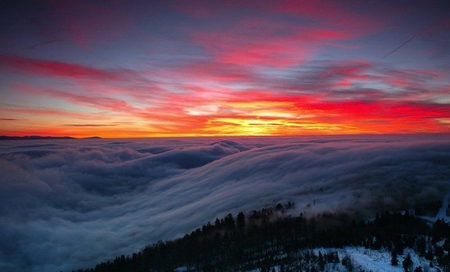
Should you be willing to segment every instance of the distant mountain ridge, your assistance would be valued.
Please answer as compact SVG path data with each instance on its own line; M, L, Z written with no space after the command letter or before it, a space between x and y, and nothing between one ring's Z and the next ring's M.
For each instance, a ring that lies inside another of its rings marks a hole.
M69 136L60 136L56 137L52 136L44 136L32 135L30 136L0 136L0 140L36 140L55 139L100 139L102 138L97 136L82 138L77 138Z

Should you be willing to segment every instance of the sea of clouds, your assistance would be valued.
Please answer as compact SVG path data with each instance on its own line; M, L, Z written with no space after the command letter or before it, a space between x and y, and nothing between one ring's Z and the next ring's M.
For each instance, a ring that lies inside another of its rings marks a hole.
M419 204L442 199L450 190L450 135L407 135L403 136L335 136L286 138L282 137L214 138L113 140L100 139L34 140L0 141L0 271L66 271L88 267L122 254L127 255L157 241L180 237L209 221L242 211L246 212L289 201L295 202L295 213L305 212L308 216L321 212L332 212L346 210L370 214L384 209L407 209Z

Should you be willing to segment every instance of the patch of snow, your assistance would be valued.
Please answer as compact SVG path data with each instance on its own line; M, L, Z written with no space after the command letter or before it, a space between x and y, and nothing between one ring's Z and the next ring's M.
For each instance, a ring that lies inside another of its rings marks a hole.
M450 216L447 215L446 212L450 204L450 190L444 197L442 205L435 217L431 217L423 216L421 217L423 218L430 221L434 222L438 220L439 219L444 219L445 222L450 222Z
M402 263L409 253L413 262L413 270L419 266L422 266L423 271L434 272L442 271L438 266L431 268L429 267L430 262L416 253L412 249L406 248L403 255L397 255L398 262L398 266L391 266L391 253L385 249L377 250L373 250L362 247L347 247L343 248L314 248L312 250L316 256L320 252L324 255L331 252L337 252L341 261L344 256L349 255L354 266L354 271L358 271L362 270L374 272L400 272L404 271ZM324 271L333 272L348 271L341 263L333 264L328 263ZM249 272L261 272L260 268L255 269ZM279 266L275 266L274 269L278 272L281 270Z
M345 247L343 254L348 254L353 260L356 266L358 266L366 270L373 271L403 271L402 265L394 266L390 265L391 255L389 252L385 252L374 250L366 249L363 247ZM399 262L401 265L400 257Z
M444 239L436 243L437 246L442 247L446 241L446 239Z
M446 211L449 206L450 200L450 190L445 196L443 200L443 203L441 208L437 214L436 217L439 218L444 218L444 220L449 221L450 221L450 216L447 216Z
M368 271L379 272L386 271L399 272L404 270L402 264L408 253L410 254L412 259L414 268L421 266L425 271L425 267L429 272L440 271L435 268L429 268L429 261L417 255L413 250L409 249L405 249L404 254L397 257L398 261L398 266L391 266L391 253L387 251L366 249L363 247L346 247L339 252L339 254L341 257L347 254L351 257L354 262L355 266Z

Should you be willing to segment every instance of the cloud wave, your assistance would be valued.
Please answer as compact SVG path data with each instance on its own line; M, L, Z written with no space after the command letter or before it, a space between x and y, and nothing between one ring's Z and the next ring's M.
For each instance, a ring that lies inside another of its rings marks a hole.
M146 245L160 240L176 238L217 217L222 217L230 212L248 211L279 202L295 201L296 213L304 212L308 215L325 211L350 210L368 214L381 209L407 209L419 204L441 199L450 189L450 146L445 136L370 136L274 138L270 137L124 140L102 140L12 141L0 143L0 234L0 271L64 271L90 266L118 255L132 253Z

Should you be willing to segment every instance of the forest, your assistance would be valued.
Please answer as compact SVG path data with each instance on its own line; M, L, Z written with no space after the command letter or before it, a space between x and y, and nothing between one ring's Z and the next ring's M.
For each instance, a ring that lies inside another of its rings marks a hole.
M356 270L350 255L340 256L337 249L345 247L362 247L374 250L383 249L389 251L392 257L389 265L402 267L403 271L426 271L420 266L415 266L410 255L405 249L412 250L429 262L428 268L436 267L440 271L450 271L450 224L441 219L431 222L424 220L413 212L386 212L378 213L370 220L365 220L357 213L325 213L308 218L301 212L297 217L290 214L295 204L290 202L284 205L280 203L275 207L251 211L247 215L241 212L234 216L230 213L222 219L216 219L213 223L209 222L181 238L175 240L161 241L147 246L140 251L127 256L118 256L113 260L102 262L91 268L77 270L77 272L178 271L262 271L285 271L317 271ZM319 248L331 249L326 251L316 250ZM403 262L398 261L399 256L403 256Z

